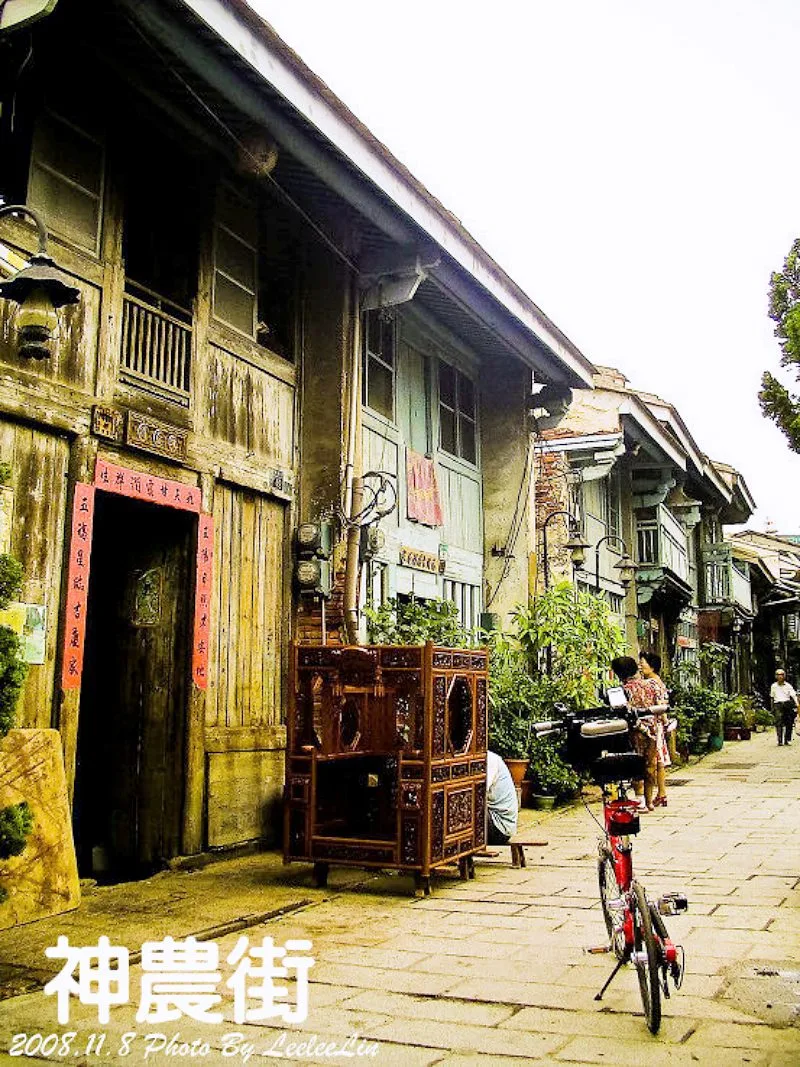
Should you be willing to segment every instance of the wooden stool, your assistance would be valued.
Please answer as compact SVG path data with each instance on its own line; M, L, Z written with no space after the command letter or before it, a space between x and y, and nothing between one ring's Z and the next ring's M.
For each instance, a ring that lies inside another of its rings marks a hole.
M546 840L542 840L534 837L531 832L526 832L522 831L512 835L509 841L511 852L512 865L516 868L525 868L527 865L524 850L524 846L533 847L545 847L550 843Z

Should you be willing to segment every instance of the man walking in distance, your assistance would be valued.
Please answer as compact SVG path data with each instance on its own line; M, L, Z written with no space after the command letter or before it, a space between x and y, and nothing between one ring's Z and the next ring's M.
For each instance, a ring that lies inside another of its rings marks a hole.
M778 745L790 745L797 710L798 700L795 690L786 680L784 669L776 669L775 680L770 689L770 699L777 735Z

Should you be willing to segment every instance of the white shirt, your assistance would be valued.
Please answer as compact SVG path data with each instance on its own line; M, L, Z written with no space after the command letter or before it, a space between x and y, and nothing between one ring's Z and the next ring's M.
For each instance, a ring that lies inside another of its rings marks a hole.
M797 704L797 695L793 687L787 681L782 684L775 682L771 685L770 694L770 698L773 703L790 702Z

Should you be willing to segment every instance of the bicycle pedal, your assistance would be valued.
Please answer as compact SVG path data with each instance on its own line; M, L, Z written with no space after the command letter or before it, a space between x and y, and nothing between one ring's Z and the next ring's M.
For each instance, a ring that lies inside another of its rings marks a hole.
M585 953L590 954L607 954L612 952L613 950L611 945L606 945L602 946L598 946L588 947L584 949Z

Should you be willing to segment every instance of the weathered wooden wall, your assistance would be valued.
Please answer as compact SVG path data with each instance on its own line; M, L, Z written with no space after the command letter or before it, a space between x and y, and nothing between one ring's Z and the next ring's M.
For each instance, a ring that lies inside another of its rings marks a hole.
M47 613L46 660L43 665L31 665L18 708L18 726L23 727L51 727L60 607L60 596L69 445L66 437L24 424L0 419L0 460L10 464L13 499L11 550L23 565L24 581L21 596L23 602L44 605Z

